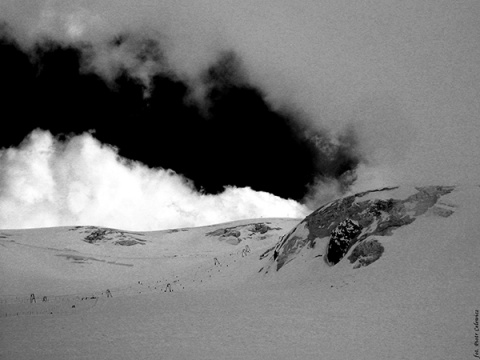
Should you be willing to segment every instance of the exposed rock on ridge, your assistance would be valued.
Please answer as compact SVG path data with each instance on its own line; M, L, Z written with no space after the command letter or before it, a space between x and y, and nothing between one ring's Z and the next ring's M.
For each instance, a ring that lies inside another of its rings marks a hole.
M324 260L330 265L335 265L344 257L353 246L375 235L380 236L390 236L394 230L410 224L429 210L433 215L447 217L453 213L452 208L444 204L437 204L441 197L453 191L456 187L450 186L429 186L414 188L411 195L404 199L390 198L385 199L385 194L389 195L399 187L384 188L360 193L333 201L324 205L308 216L287 234L283 236L275 247L262 254L261 259L270 256L271 262L270 267L275 264L278 272L284 265L293 260L304 247L314 248L317 239L329 238Z
M264 223L254 223L218 229L214 231L206 233L206 236L218 237L219 241L224 241L232 245L237 245L245 239L249 239L256 235L260 235L257 240L262 240L266 238L267 233L272 230L279 230L279 228L272 228L268 226L269 222Z
M137 236L144 236L144 234L138 233L129 232L120 230L108 228L104 228L92 226L78 226L69 230L83 232L89 234L84 237L83 241L91 244L96 245L110 243L114 245L124 246L145 245L146 240L140 238Z

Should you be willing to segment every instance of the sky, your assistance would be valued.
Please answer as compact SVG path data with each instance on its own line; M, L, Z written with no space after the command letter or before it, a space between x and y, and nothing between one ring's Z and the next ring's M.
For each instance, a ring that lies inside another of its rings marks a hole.
M277 216L302 217L332 197L382 186L410 183L458 184L477 183L480 173L480 30L478 1L379 1L208 0L204 1L112 0L3 0L0 4L0 102L3 108L5 129L0 135L0 229L84 224L143 230L202 225L245 218Z

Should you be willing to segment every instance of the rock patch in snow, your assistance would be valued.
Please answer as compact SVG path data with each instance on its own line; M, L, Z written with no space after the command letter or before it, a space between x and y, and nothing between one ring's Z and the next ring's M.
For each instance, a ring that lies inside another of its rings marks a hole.
M441 197L450 193L456 188L452 186L428 186L413 188L413 194L403 199L393 198L384 198L399 187L393 187L367 191L333 201L324 205L305 218L299 225L283 236L275 247L261 256L266 257L271 253L271 260L276 262L277 271L287 263L294 259L303 247L314 248L317 239L329 238L326 254L323 258L330 265L335 265L342 259L355 244L372 236L390 236L394 230L412 223L420 216L425 214L444 217L448 217L454 213L454 207L439 201Z

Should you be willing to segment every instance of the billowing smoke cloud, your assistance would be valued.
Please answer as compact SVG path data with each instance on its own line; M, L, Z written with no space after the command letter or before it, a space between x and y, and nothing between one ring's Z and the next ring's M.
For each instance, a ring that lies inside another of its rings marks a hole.
M19 147L2 150L0 156L0 228L17 228L89 224L136 230L153 230L204 225L241 219L261 217L303 217L309 210L293 200L285 200L267 193L254 191L249 188L228 187L219 195L209 195L198 192L188 179L170 170L148 168L143 164L120 157L115 148L101 144L90 134L78 135L62 141L53 137L48 131L36 130Z

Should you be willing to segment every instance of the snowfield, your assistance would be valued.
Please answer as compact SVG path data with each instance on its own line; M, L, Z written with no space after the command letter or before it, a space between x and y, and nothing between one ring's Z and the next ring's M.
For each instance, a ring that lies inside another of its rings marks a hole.
M305 219L254 219L203 227L150 232L136 232L85 226L20 230L0 230L0 359L342 359L473 359L480 348L475 340L475 314L480 308L480 264L479 259L480 219L480 186L458 186L454 187L391 188L361 194L325 205ZM368 242L381 246L383 250L370 257ZM330 251L340 260L334 264L327 260Z

